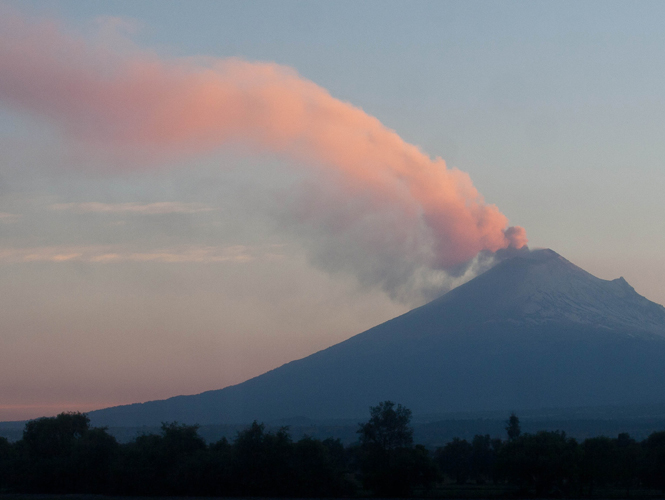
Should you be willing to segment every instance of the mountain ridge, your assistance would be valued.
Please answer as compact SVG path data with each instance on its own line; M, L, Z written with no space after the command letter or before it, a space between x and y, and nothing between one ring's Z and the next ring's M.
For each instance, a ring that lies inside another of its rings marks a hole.
M193 395L99 410L89 414L95 425L147 425L169 420L200 424L249 422L302 416L308 418L350 418L365 414L369 405L388 399L401 402L417 413L575 407L582 406L662 403L665 397L665 309L638 294L624 279L602 280L574 265L552 250L536 250L507 259L470 281L435 300L330 347L233 386Z

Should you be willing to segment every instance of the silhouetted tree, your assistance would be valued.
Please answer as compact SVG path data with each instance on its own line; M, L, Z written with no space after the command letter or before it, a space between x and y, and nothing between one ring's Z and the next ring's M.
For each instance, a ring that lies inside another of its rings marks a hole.
M521 433L521 429L519 419L515 413L512 413L507 421L507 425L505 429L507 431L508 439L509 441L513 441L519 437Z
M55 417L47 418L41 418L27 422L23 432L22 447L23 456L25 461L21 464L23 488L27 491L50 493L61 493L73 491L76 474L71 460L75 442L89 429L89 419L85 415L78 413L62 413Z
M534 490L538 496L546 493L568 493L577 482L580 458L580 451L579 446L575 440L566 437L565 433L541 431L534 435L525 434L505 444L501 449L497 457L496 470L498 475L524 490Z
M411 411L399 404L395 407L395 403L389 401L385 401L376 406L370 408L370 420L364 424L360 424L358 431L361 444L375 446L383 450L389 450L413 446L413 430L410 426L411 415Z
M5 437L0 437L0 490L6 489L12 481L12 471L15 462L14 449Z
M119 455L119 445L114 437L110 435L105 428L91 428L78 439L74 446L71 465L77 472L77 482L73 491L81 493L88 493L101 494L106 492L110 486L112 465Z
M471 444L472 450L470 461L471 476L477 483L481 484L492 479L492 475L495 459L495 451L493 448L493 443L489 435L475 435Z
M615 441L615 450L616 450L614 471L616 485L625 489L627 496L630 496L630 492L638 480L639 465L642 459L641 455L642 449L636 441L630 437L628 433L620 433Z
M165 478L168 467L168 458L163 455L163 437L156 434L141 434L135 440L122 446L120 459L112 471L113 481L112 493L130 496L143 496L161 494L166 494Z
M352 493L352 487L344 477L345 469L343 459L343 447L340 441L329 439L323 442L309 437L305 437L294 444L293 455L294 480L289 494L300 497L319 497L342 496ZM341 450L342 456L338 455Z
M239 433L233 445L232 473L237 494L252 496L283 495L288 491L288 485L293 482L293 475L291 466L293 446L286 427L281 428L276 434L265 432L265 426L254 421L249 428Z
M589 495L593 494L594 487L598 486L603 487L615 477L616 450L615 444L609 437L596 437L586 439L582 444L582 455L580 475L581 482L587 486L589 490Z
M113 472L113 492L126 495L188 495L200 493L201 472L205 470L204 463L207 458L207 447L205 442L198 434L198 426L173 423L162 423L161 434L145 434L137 437L134 442L122 447L121 458Z
M643 443L644 451L644 464L642 468L642 475L644 483L649 487L659 489L665 496L665 432L653 432Z
M464 484L469 479L471 472L471 460L473 449L472 445L465 440L460 439L456 437L444 446L437 449L435 453L435 459L439 466L441 472L458 484Z
M413 448L413 430L410 425L411 411L390 401L385 401L370 409L370 420L364 424L360 424L358 431L360 435L360 463L364 486L380 496L400 497L409 496L416 487L428 488L435 479L436 471L426 449L422 446Z
M71 451L75 441L84 435L89 430L89 419L86 414L77 413L61 413L55 417L35 419L27 422L23 434L23 441L30 459L48 459L68 455Z
M199 425L187 425L174 422L170 423L162 423L161 429L162 433L162 446L164 455L167 459L165 464L166 470L164 490L171 495L187 495L200 494L203 475L204 465L208 458L206 442L198 435Z
M228 496L232 490L232 485L233 481L232 470L233 451L232 446L225 437L209 446L209 459L202 472L203 478L203 483L205 484L204 493L207 496Z
M21 490L38 492L53 493L102 492L108 484L110 468L118 447L116 440L106 432L106 428L90 429L88 416L80 413L62 413L54 417L37 419L28 422L25 427L22 440L18 447L22 456L22 462L17 466L20 470L17 481L23 485Z
M349 452L344 447L340 439L338 438L327 438L322 441L322 443L326 448L333 466L336 470L347 471L349 470Z

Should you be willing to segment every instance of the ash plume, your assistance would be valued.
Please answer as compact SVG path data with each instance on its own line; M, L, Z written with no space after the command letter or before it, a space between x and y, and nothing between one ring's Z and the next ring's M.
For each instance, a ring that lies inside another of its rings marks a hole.
M195 58L165 59L136 47L117 52L102 43L94 43L72 35L52 20L35 22L5 8L0 25L0 101L19 109L38 114L55 123L72 139L105 151L121 151L136 164L157 165L166 158L196 156L239 145L255 153L277 155L291 162L293 168L306 173L306 181L294 186L276 216L285 229L301 237L314 264L328 271L355 275L362 284L381 287L395 298L434 293L479 265L491 261L496 251L526 247L525 229L510 225L495 205L486 203L465 172L447 167L443 159L430 157L358 107L332 97L325 89L299 75L292 69L278 64L234 59Z

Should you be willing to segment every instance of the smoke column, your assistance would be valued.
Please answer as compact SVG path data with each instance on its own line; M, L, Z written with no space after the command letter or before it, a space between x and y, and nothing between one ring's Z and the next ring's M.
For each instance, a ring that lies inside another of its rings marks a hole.
M129 152L135 159L150 160L157 165L160 158L206 154L225 146L240 145L263 154L276 154L293 162L295 168L308 169L315 181L299 186L289 213L289 224L302 229L310 242L312 261L328 270L351 272L369 284L378 285L391 293L407 282L412 288L427 273L456 272L480 253L523 248L527 241L523 227L509 227L507 218L493 205L485 203L466 173L448 168L441 158L432 159L359 108L331 96L325 89L299 76L293 69L275 64L211 58L163 60L150 52L136 48L120 51L70 35L54 22L31 22L13 12L4 12L0 24L0 101L19 109L41 115L65 130L71 138L97 148Z

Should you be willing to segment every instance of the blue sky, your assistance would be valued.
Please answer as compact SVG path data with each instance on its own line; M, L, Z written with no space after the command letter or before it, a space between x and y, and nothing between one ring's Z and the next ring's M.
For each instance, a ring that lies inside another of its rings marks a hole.
M291 67L338 99L361 108L426 153L468 173L479 191L516 225L525 226L531 247L549 247L602 279L624 276L642 295L665 304L664 220L662 205L665 114L663 4L659 2L357 2L89 1L5 1L29 18L51 18L86 40L102 38L122 52L125 43L154 51L163 59L202 56L272 62ZM415 303L392 300L380 287L369 285L312 250L311 239L327 237L283 222L265 199L294 180L282 167L284 158L223 150L212 155L167 162L153 169L108 169L108 157L73 152L59 124L0 100L0 213L0 245L8 257L0 264L6 329L0 338L0 418L21 418L64 409L87 409L220 388L333 344L406 310ZM116 252L120 248L133 258L107 266L77 261L52 261L63 252ZM108 18L122 18L119 36ZM144 260L167 249L159 262Z

